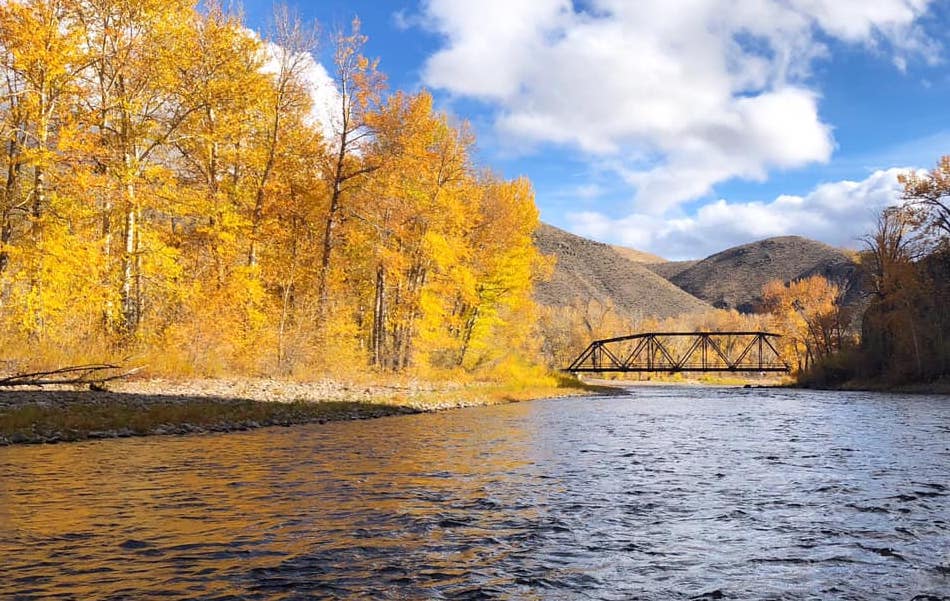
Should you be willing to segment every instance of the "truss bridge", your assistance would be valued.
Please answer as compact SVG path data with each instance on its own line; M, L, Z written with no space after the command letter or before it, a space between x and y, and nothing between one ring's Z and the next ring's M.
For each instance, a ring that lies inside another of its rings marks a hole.
M790 368L780 355L774 343L780 335L766 332L664 332L638 334L593 341L564 371L576 373L635 372L673 373L685 372L788 372Z

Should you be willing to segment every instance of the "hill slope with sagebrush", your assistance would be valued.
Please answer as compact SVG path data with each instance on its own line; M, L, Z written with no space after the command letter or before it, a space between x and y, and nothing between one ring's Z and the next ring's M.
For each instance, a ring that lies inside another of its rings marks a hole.
M647 261L656 260L655 256L626 249L620 249L575 235L543 223L535 234L536 243L542 254L554 256L557 260L551 280L537 285L535 295L539 303L549 306L568 306L593 300L604 304L610 303L623 315L636 319L647 317L666 318L688 313L700 313L711 309L708 304L683 291L633 258L637 257Z
M647 268L668 280L697 264L700 260L685 260L681 261L675 261L655 262L644 264Z
M630 261L648 266L652 264L662 264L666 262L664 258L657 255L625 246L611 245L611 248Z
M854 302L859 294L854 283L855 262L843 251L820 242L797 236L782 236L763 240L727 249L690 265L686 261L676 265L670 263L651 266L662 275L669 273L669 280L684 291L718 308L736 309L742 312L752 312L760 301L763 285L772 280L792 281L815 275L821 275L847 289L846 302Z

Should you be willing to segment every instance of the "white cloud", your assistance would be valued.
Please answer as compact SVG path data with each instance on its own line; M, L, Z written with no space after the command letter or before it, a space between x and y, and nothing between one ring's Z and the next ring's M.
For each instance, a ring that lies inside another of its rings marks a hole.
M729 247L768 237L784 235L799 235L823 241L834 246L859 248L861 237L872 231L877 214L884 207L899 201L901 189L896 177L907 169L878 170L861 182L845 181L821 184L804 196L782 195L769 202L731 203L723 199L701 207L695 215L670 218L641 213L614 220L598 212L581 212L568 215L570 230L579 234L623 244L658 254L671 259L700 258Z
M305 67L301 76L308 90L312 102L310 117L314 123L319 124L325 136L332 139L341 126L338 123L340 119L339 108L341 100L339 92L334 81L330 76L323 65L315 60L311 54L306 57Z
M312 53L306 52L293 56L294 69L309 94L311 101L309 117L311 124L318 126L327 139L333 139L335 133L339 128L339 114L340 95L334 80L323 65L315 59ZM263 50L265 54L261 72L276 76L281 70L281 62L288 51L281 46L265 40ZM248 30L250 34L260 39L256 32Z
M771 169L796 167L829 160L834 147L832 129L819 115L820 92L809 87L808 75L813 62L829 52L820 39L834 38L890 54L896 65L905 65L909 57L937 58L937 46L923 35L915 22L926 10L930 0L680 0L672 5L666 0L590 0L585 11L569 0L483 0L479 2L428 0L423 7L424 24L445 37L444 45L424 64L424 83L459 96L480 99L495 108L495 126L514 149L529 144L554 144L580 149L598 163L609 164L636 190L637 211L659 215L683 202L709 193L714 185L735 177L762 180Z
M557 193L556 195L573 200L587 201L591 201L603 196L608 190L602 185L595 183L586 183L571 187Z

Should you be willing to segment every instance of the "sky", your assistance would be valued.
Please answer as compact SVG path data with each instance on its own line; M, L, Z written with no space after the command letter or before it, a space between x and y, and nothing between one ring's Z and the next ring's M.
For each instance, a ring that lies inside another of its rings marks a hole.
M286 3L305 20L318 22L324 33L347 27L357 15L369 40L364 53L379 58L392 90L431 91L439 109L471 123L477 136L477 162L508 178L527 176L533 183L542 220L580 235L677 259L699 258L731 246L779 235L804 235L839 247L859 248L881 208L900 199L899 172L932 167L950 148L950 0L290 0ZM266 35L274 9L272 0L244 0L246 25ZM314 58L329 68L332 48L325 43Z

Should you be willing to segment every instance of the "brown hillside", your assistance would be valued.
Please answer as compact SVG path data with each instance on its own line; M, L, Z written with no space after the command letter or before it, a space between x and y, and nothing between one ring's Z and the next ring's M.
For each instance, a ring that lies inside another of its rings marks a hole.
M627 259L637 263L650 264L664 263L665 259L657 255L635 249L628 247L616 245L611 245L611 248Z
M654 316L662 318L708 310L709 305L683 291L637 262L632 261L609 245L580 237L543 223L536 234L536 243L543 254L555 256L557 261L551 280L538 285L535 295L540 304L552 306L564 306L593 299L605 303L609 301L622 313L633 318Z
M655 262L644 264L647 268L664 278L669 280L683 271L690 268L698 263L698 260L686 260L684 261L677 261Z
M764 240L728 249L702 260L670 277L670 281L691 294L719 308L732 308L745 312L751 312L761 300L761 290L767 282L777 279L787 282L817 274L822 275L841 284L849 284L856 267L849 257L840 250L819 242L796 236L783 236ZM857 291L852 289L851 300L857 296Z

